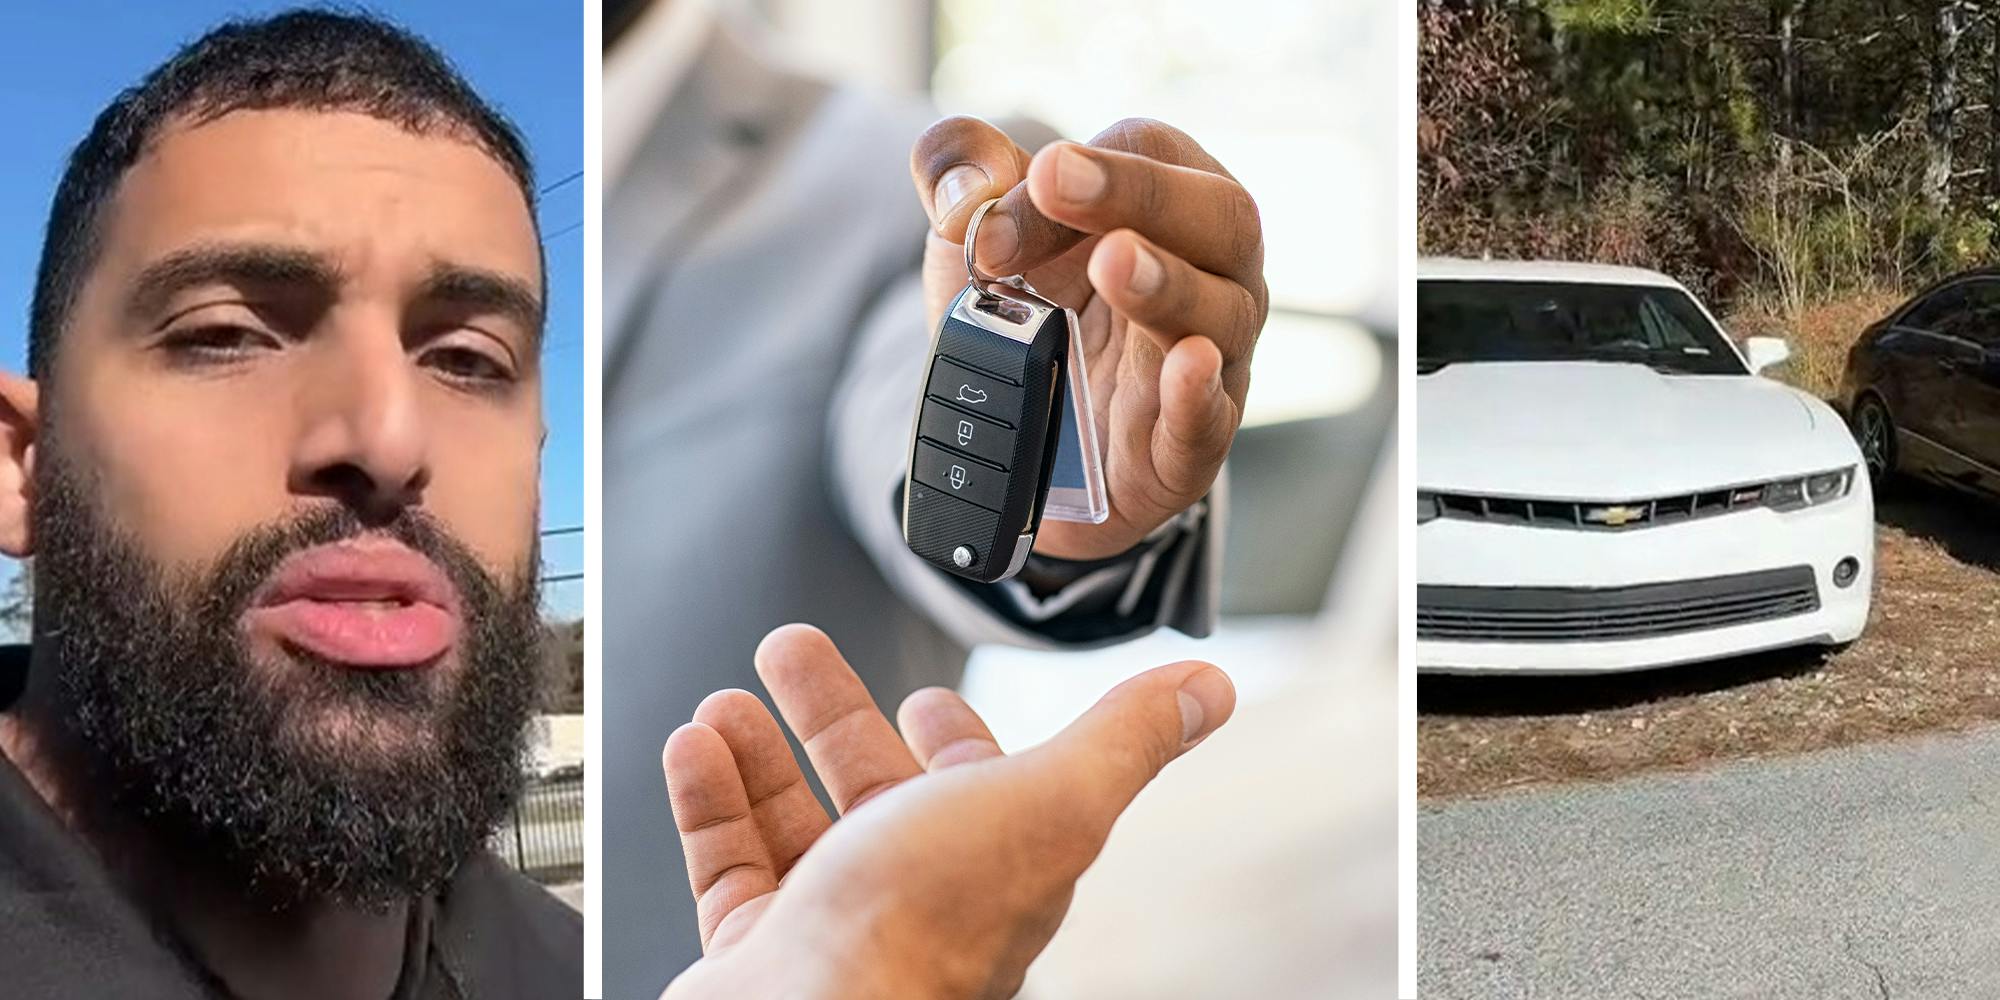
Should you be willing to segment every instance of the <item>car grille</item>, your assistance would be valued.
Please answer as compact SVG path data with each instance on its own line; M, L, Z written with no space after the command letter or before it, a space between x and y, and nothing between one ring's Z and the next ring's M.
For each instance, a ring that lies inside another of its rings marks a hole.
M1629 530L1680 522L1764 506L1763 500L1768 481L1706 491L1626 501L1588 501L1512 498L1453 493L1436 493L1439 517L1467 520L1586 530Z
M1553 642L1644 638L1707 630L1810 613L1820 607L1813 569L1807 565L1753 573L1623 587L1585 588L1492 587L1419 585L1418 592L1418 637L1460 641Z

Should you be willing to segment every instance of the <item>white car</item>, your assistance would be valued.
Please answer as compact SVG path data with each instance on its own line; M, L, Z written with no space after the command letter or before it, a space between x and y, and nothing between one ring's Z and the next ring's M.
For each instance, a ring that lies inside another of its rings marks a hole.
M1784 340L1751 337L1740 354L1704 307L1682 285L1655 271L1598 265L1429 259L1420 262L1417 324L1418 668L1425 671L1590 673L1661 667L1795 645L1848 643L1860 635L1868 614L1874 564L1873 500L1862 455L1838 414L1816 397L1755 374L1788 356Z

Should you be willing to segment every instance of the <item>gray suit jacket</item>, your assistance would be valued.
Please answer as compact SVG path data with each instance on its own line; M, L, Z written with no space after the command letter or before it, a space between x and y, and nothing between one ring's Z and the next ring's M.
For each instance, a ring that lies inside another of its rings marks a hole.
M1048 646L1062 616L1053 604L1028 613L999 613L1026 595L977 589L931 569L904 548L894 506L927 341L917 273L925 221L908 179L908 148L936 113L918 103L895 104L775 71L726 31L717 32L621 176L607 181L604 210L604 651L603 942L606 997L651 997L700 951L658 760L661 743L710 691L733 686L758 691L750 654L767 630L805 620L828 630L888 710L918 686L957 683L968 646L982 641ZM1154 572L1168 578L1155 614L1126 623L1111 642L1166 625L1205 635L1215 616L1217 510Z

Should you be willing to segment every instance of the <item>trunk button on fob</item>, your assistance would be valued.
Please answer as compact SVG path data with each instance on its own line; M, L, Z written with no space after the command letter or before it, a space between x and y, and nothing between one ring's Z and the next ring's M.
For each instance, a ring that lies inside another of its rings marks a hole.
M928 382L928 393L932 398L941 399L986 417L1012 423L1017 420L1022 398L1020 387L955 363L949 358L937 357Z

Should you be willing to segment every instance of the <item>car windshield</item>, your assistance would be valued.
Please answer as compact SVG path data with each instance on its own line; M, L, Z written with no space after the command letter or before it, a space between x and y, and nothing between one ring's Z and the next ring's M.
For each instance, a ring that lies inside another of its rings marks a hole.
M1670 374L1709 375L1744 375L1748 372L1721 334L1687 294L1675 288L1588 283L1426 279L1419 282L1417 335L1420 373L1427 374L1450 364L1481 362L1567 361L1640 363Z

